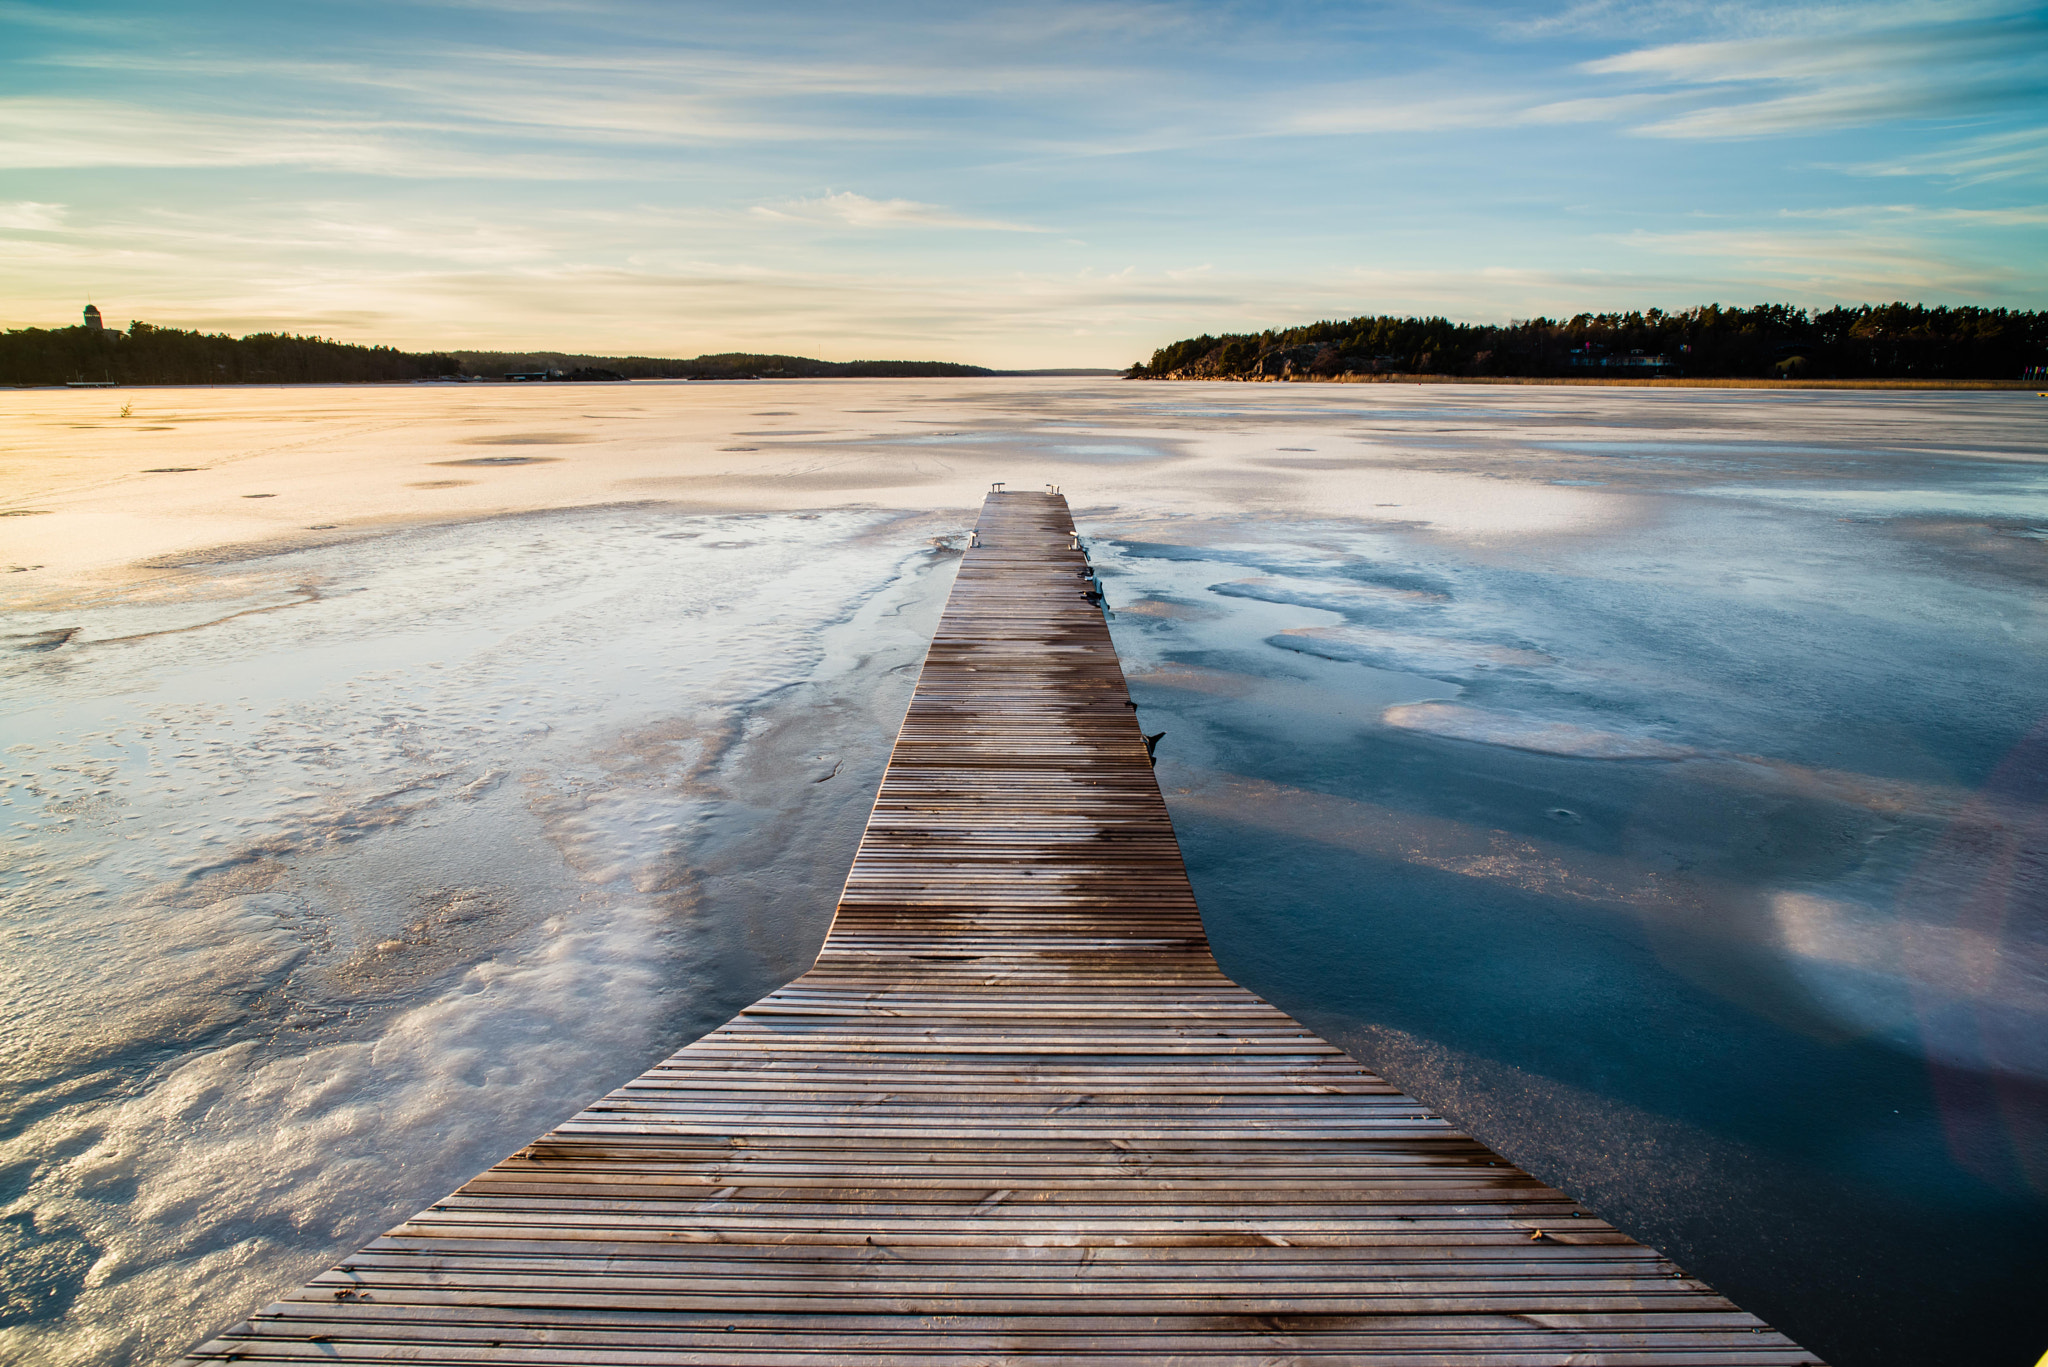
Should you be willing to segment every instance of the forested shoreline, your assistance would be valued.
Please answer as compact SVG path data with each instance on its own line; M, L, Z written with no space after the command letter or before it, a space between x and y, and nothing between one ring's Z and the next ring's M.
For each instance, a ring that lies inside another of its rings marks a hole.
M950 362L891 361L832 362L788 355L741 353L708 354L691 359L634 356L616 357L550 352L456 351L455 356L474 373L481 375L559 370L567 374L605 372L622 379L839 378L981 376L997 373L985 368Z
M237 337L135 323L124 331L84 327L9 330L0 334L0 385L33 386L86 382L147 385L260 384L343 382L386 382L441 378L461 374L461 365L453 356L435 353L410 353L386 346L362 346L313 337L268 333Z
M1968 380L2017 379L2048 362L2048 312L1895 304L1814 311L1774 303L1745 308L1707 305L1669 314L1658 309L1517 321L1499 325L1453 323L1445 319L1370 315L1254 334L1205 335L1172 343L1125 372L1133 379L1304 379L1403 374L1479 377L1598 378L1658 377Z
M84 383L144 385L362 383L464 378L499 379L507 373L540 374L567 380L977 376L996 373L980 367L944 362L880 361L829 362L794 356L729 353L695 358L609 357L547 352L409 352L386 346L369 346L288 334L264 333L238 337L158 326L137 321L125 331L82 326L54 329L26 328L0 332L0 386L32 387Z

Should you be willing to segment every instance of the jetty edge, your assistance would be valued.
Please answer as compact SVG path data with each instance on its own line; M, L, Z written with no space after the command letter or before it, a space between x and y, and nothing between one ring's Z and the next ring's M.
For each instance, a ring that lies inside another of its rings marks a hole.
M1250 1364L1329 1362L1488 1367L1565 1363L1652 1367L1819 1364L1817 1357L1436 1116L1223 974L1213 958L1067 503L1058 494L996 492L987 499L922 670L828 936L812 969L185 1359L192 1363L681 1364L966 1365L1071 1362Z

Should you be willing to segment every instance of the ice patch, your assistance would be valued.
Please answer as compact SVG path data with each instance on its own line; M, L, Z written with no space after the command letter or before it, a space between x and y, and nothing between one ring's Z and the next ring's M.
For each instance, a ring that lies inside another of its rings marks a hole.
M1354 662L1388 670L1410 672L1457 680L1471 677L1475 672L1506 668L1527 669L1554 664L1552 657L1536 651L1500 645L1373 629L1350 625L1293 628L1266 638L1269 644L1279 648L1334 660Z
M1450 594L1435 589L1288 576L1284 578L1268 577L1215 584L1208 591L1226 597L1238 597L1317 608L1351 617L1390 612L1408 612L1449 602Z
M145 1048L191 1046L244 1020L258 997L281 982L310 950L291 930L282 900L258 895L226 898L187 910L161 906L150 933L148 963L102 964L91 1013L48 1012L34 1032L18 1036L13 1047L5 1050L8 1071L17 1083L90 1066ZM40 989L31 989L31 1000L44 996Z
M855 447L969 447L1000 446L1017 452L1020 456L1099 466L1171 461L1184 458L1171 438L1153 444L1139 441L1080 442L1050 438L1044 432L982 429L976 430L902 436L866 437L843 442L810 444Z
M1855 483L1826 486L1727 485L1703 487L1690 491L1696 495L1767 502L1821 512L1883 518L1945 515L1958 517L2036 520L2048 511L2048 477L2013 475L2003 470L1979 487L1927 487L1887 488Z
M787 811L728 792L714 770L750 755L750 724L789 686L857 675L907 633L887 615L942 591L929 525L869 513L753 518L602 509L433 529L186 575L182 588L71 604L51 631L79 624L78 640L0 674L0 714L12 743L0 792L0 1171L14 1178L0 1213L0 1356L11 1362L157 1361L287 1289L745 1003L732 985L787 969L820 884L798 855L777 876L782 919L767 929L704 915L703 864L721 840L756 839L773 851ZM811 755L835 736L830 719L811 718Z
M1455 739L1578 758L1632 760L1677 760L1697 755L1696 750L1641 735L1594 729L1565 722L1481 709L1457 704L1428 702L1391 707L1382 712L1382 722L1391 726Z

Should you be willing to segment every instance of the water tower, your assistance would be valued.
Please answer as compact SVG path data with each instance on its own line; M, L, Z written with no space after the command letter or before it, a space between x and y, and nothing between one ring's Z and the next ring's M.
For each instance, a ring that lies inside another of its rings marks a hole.
M83 313L83 326L89 330L102 330L104 326L101 313L94 304L88 303L85 307Z

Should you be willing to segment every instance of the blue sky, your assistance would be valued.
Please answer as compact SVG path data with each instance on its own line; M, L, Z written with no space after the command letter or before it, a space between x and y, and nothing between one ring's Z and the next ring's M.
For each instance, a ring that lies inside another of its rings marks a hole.
M0 3L0 325L62 325L92 295L113 322L297 331L410 346L530 347L675 355L739 348L827 356L957 359L1004 366L1122 365L1177 337L1373 312L1430 312L1470 321L1709 301L2048 303L2048 7L1991 3L1699 4L1676 0L1539 4L897 4L670 3L26 4Z

